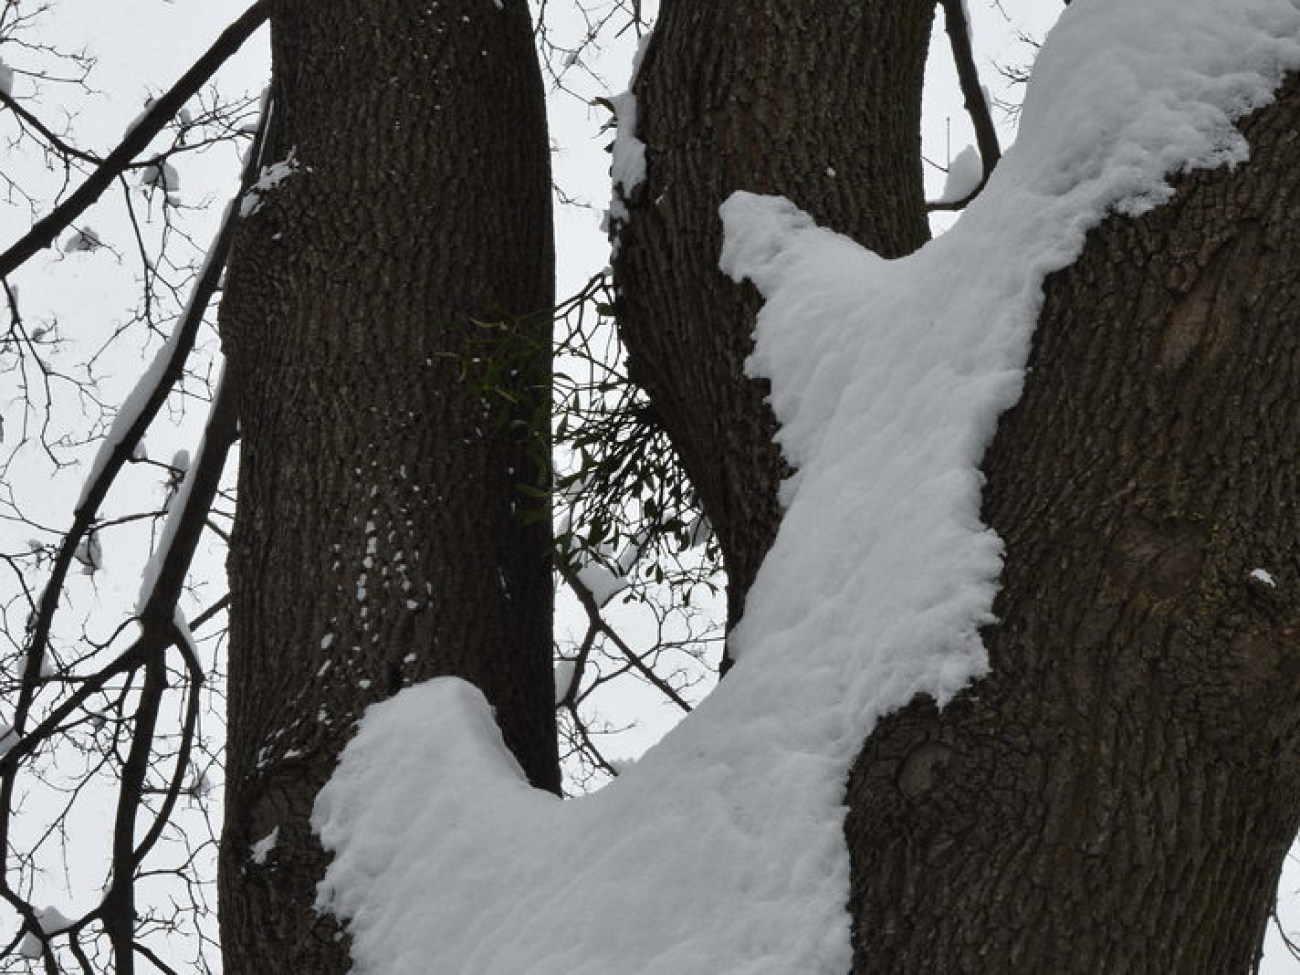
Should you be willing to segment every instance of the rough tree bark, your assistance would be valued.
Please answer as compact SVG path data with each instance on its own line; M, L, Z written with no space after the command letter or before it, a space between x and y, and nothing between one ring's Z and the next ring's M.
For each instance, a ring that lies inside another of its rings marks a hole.
M997 624L985 632L992 673L941 713L922 700L885 720L871 736L850 778L847 835L854 862L855 971L1241 972L1253 970L1285 853L1300 826L1300 571L1296 559L1300 457L1300 279L1300 173L1294 163L1300 120L1300 80L1293 78L1278 99L1243 125L1253 149L1249 164L1186 177L1173 202L1136 220L1116 215L1091 234L1081 259L1049 280L1024 397L1003 419L986 460L985 517L1008 545Z
M242 429L239 510L230 554L231 608L226 823L221 852L220 907L227 975L297 972L324 975L347 970L347 946L332 918L313 913L314 889L326 861L307 823L313 801L365 706L431 675L456 674L477 684L494 704L505 738L534 784L558 791L551 660L550 517L542 502L518 489L546 479L553 269L549 164L543 95L526 4L466 0L350 0L328 4L279 0L272 5L273 105L267 162L288 160L289 178L259 196L236 241L220 318ZM274 848L254 861L251 845L274 835Z
M923 71L933 13L933 0L845 3L840 0L665 0L635 85L638 137L646 144L647 176L626 202L631 218L620 234L615 261L620 331L628 348L631 377L646 390L672 440L718 537L729 579L729 618L733 624L780 521L775 490L787 472L772 437L776 424L764 400L768 386L743 374L759 297L751 285L738 286L716 269L723 234L717 207L738 189L786 195L823 223L890 257L911 252L927 240L919 134Z
M1175 201L1138 219L1114 217L1093 233L1079 262L1050 280L1023 402L1004 418L986 460L985 518L1008 544L998 624L986 633L993 673L941 713L922 699L884 721L867 741L847 786L856 972L1237 972L1253 966L1284 855L1300 824L1298 599L1296 473L1300 466L1300 415L1296 412L1300 177L1294 164L1300 97L1296 82L1245 126L1255 154L1247 166L1184 178ZM888 255L905 252L923 241L914 129L897 129L919 104L926 4L764 4L668 4L636 85L639 136L647 143L648 180L633 196L619 256L620 316L636 379L648 389L722 540L737 610L779 524L773 491L781 472L759 386L742 378L755 301L714 272L720 241L715 209L733 188L784 194L825 223ZM826 102L821 89L849 76L841 44L869 53L852 61L852 84ZM1258 567L1271 572L1277 588L1249 574ZM911 213L904 227L874 223Z

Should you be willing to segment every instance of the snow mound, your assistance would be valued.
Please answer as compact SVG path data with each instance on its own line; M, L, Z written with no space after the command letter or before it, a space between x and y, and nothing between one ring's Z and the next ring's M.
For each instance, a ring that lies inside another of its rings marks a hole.
M482 695L455 679L435 679L370 709L317 802L313 823L334 859L319 890L319 905L347 921L357 975L450 972L549 975L837 975L849 969L848 860L842 837L844 776L876 720L924 691L943 703L986 670L978 628L988 623L1000 565L1000 542L979 519L981 457L1001 412L1017 399L1045 275L1076 258L1087 230L1112 211L1138 213L1169 198L1168 173L1242 161L1247 148L1231 122L1269 100L1284 71L1300 64L1300 7L1290 0L1091 0L1069 7L1043 49L1024 111L1021 134L982 194L949 233L906 260L886 261L815 224L788 201L738 193L724 205L726 272L753 281L765 297L751 371L770 377L782 448L799 471L784 488L785 520L735 636L740 662L707 701L624 776L595 796L565 803L529 788L504 747Z

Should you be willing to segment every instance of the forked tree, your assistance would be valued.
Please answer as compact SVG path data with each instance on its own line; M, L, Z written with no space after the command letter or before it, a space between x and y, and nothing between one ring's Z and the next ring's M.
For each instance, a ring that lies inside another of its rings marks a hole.
M1292 72L1269 103L1240 119L1250 159L1177 175L1162 205L1112 214L1090 229L1076 259L1047 277L1022 392L981 459L983 519L1006 543L994 621L982 629L989 671L941 708L923 694L887 716L861 742L845 791L853 972L1244 971L1255 965L1283 858L1300 825L1295 471L1300 457L1296 340L1300 255L1300 79ZM436 675L462 676L484 690L507 744L533 786L559 790L551 662L551 543L547 505L552 254L546 115L527 6L519 0L346 0L330 5L268 0L274 71L254 185L235 231L220 318L230 403L240 431L239 511L231 549L230 731L220 892L224 969L232 975L348 971L345 928L314 905L329 858L309 825L314 802L367 706ZM719 207L737 190L785 196L819 222L890 258L916 252L928 239L918 128L934 0L664 0L632 91L645 171L622 185L614 219L616 311L634 378L677 451L723 550L733 624L781 529L780 484L791 472L777 445L767 385L746 371L760 295L717 269L724 236ZM988 169L999 154L971 63L961 0L941 3ZM1278 0L1275 24L1295 13Z

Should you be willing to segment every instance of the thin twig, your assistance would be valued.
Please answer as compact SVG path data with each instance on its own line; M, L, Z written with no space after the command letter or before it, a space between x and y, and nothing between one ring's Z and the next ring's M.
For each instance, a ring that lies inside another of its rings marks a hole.
M183 106L267 19L269 10L266 0L258 0L223 32L214 43L171 88L154 102L113 151L108 154L80 187L46 216L33 225L25 235L0 256L0 278L6 277L42 249L48 246L92 204L150 143Z

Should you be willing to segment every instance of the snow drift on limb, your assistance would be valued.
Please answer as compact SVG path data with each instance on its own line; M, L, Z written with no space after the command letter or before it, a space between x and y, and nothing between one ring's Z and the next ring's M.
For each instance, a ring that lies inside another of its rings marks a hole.
M1044 276L1076 258L1086 232L1111 211L1140 212L1169 198L1168 173L1241 161L1248 151L1232 120L1266 103L1285 71L1300 65L1300 8L1289 0L1094 0L1070 7L1044 46L1024 110L1021 139L953 230L909 258L887 262L815 224L788 201L737 193L722 209L727 230L723 269L755 283L765 298L751 371L770 377L782 448L798 472L784 488L785 519L736 634L738 665L707 701L626 775L595 796L564 803L528 788L504 747L479 692L448 678L415 687L370 710L316 805L314 824L335 858L320 889L320 905L347 920L357 974L413 975L432 971L544 975L740 975L839 974L850 969L847 854L841 832L844 775L877 719L923 692L946 702L987 667L977 629L988 622L1000 565L1000 541L980 522L980 461L1000 413L1017 399Z

